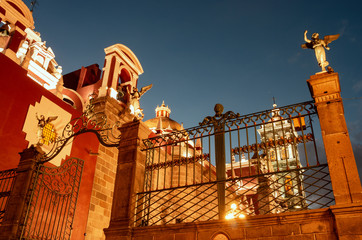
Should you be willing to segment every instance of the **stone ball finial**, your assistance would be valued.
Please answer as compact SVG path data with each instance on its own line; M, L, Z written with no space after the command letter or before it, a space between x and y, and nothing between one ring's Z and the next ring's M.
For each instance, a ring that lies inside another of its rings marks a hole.
M223 105L218 103L219 104L216 104L214 108L215 114L217 116L221 116L223 112L224 108Z

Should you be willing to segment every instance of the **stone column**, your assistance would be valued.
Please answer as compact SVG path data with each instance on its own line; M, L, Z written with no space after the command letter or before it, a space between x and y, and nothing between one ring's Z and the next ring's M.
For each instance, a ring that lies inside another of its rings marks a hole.
M118 153L118 149L115 147L106 147L100 144L98 150L94 153L97 157L95 165L93 184L86 230L86 239L105 239L105 237L103 229L108 227L109 225L111 213L114 187L117 169ZM133 120L134 116L128 114L126 109L116 100L108 96L102 97L92 100L95 107L94 111L98 113L104 113L107 117L107 123L112 127L118 120L122 125Z
M320 122L321 130L327 158L329 169L336 205L342 204L361 203L362 201L362 190L355 160L345 120L342 100L338 73L324 73L311 76L309 80L307 80L311 94L315 101Z
M12 191L8 200L7 206L3 220L0 227L0 240L20 239L21 227L23 226L25 219L25 213L27 209L28 205L28 192L31 186L34 174L36 169L37 163L44 152L39 148L32 146L30 148L26 149L21 153L20 152L21 157L20 162L17 169L17 175L15 179L14 187Z
M107 240L118 239L131 239L131 229L133 225L133 219L136 197L136 193L141 192L143 188L145 167L146 153L141 150L143 145L142 140L148 137L151 132L145 124L139 121L124 124L120 129L121 133L121 137L118 156L118 160L116 176L113 199L110 226L104 230Z

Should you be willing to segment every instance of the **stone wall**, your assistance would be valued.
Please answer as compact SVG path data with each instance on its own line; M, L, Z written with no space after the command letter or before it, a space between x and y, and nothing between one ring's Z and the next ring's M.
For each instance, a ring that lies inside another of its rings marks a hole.
M108 227L110 220L113 196L115 178L116 174L118 154L118 149L115 147L106 147L100 144L97 154L97 159L92 191L88 219L86 234L86 239L98 240L105 239L103 229ZM132 117L125 111L124 107L119 104L116 100L108 97L105 97L95 100L95 112L104 112L107 116L108 123L112 126L116 121L120 121L122 124L129 121L132 121ZM122 119L120 116L122 112Z
M330 209L320 209L290 213L286 213L274 215L255 216L241 220L215 221L167 225L151 227L134 228L132 234L129 238L108 238L111 239L153 240L245 240L243 239L253 240L337 240L335 222L334 217ZM360 239L357 235L342 239Z

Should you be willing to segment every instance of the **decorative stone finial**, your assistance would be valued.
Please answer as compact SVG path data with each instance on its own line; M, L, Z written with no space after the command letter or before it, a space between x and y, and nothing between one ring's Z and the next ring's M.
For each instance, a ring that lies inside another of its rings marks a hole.
M216 115L217 117L222 115L224 109L223 105L218 103L218 104L215 105L214 109L215 113L215 117Z

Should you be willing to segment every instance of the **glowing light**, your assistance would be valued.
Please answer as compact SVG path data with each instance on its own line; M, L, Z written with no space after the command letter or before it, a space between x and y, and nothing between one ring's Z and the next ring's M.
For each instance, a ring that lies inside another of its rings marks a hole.
M238 209L238 205L234 203L233 202L230 206L230 209L224 218L228 220L237 218L242 219L246 217L240 209Z
M225 219L230 220L228 219L233 219L234 218L234 214L232 213L228 213L225 217Z
M232 210L236 210L237 206L234 202L232 205L231 203L231 208Z

